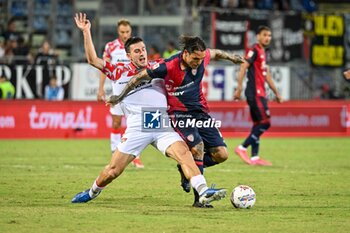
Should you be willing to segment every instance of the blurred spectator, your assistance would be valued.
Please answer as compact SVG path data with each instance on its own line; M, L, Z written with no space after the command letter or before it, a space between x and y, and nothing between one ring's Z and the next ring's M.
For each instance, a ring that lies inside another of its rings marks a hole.
M170 57L176 54L178 51L175 47L175 43L173 41L169 41L167 45L167 47L165 51L163 53L163 58L165 59Z
M17 40L17 44L15 48L13 49L13 53L14 57L12 61L13 64L29 64L31 61L30 49L29 48L26 44L24 38L21 36L19 36Z
M221 0L221 7L224 8L237 8L239 5L239 0Z
M302 4L304 8L304 10L305 10L310 13L316 11L317 7L316 9L316 3L312 0L302 0Z
M320 99L326 100L324 99L336 99L339 98L335 95L333 90L331 90L330 86L328 84L324 84L321 86L321 90Z
M57 56L54 51L51 47L50 43L46 40L45 40L42 45L39 49L34 61L35 65L39 65L43 66L43 76L41 93L46 93L46 87L50 85L51 79L50 81L51 77L55 76L55 66L58 62Z
M246 1L241 1L241 6L242 8L253 9L257 6L254 5L256 4L254 0L244 0Z
M197 3L198 6L201 7L220 7L220 1L222 0L198 0Z
M15 94L15 89L13 85L6 77L1 75L0 78L0 96L2 100L9 99L13 99Z
M289 0L290 2L290 7L292 10L299 11L303 11L312 12L316 11L317 7L315 2L312 0Z
M161 58L161 56L157 47L158 46L152 45L151 46L148 53L148 59L149 61L153 61Z
M35 58L35 62L34 63L38 65L54 65L58 63L58 60L57 55L51 47L49 41L45 40L42 45L39 49L37 54Z
M272 0L260 0L256 2L256 6L258 9L265 10L272 10L274 6L274 1Z
M16 30L16 20L13 18L8 21L6 30L4 31L2 36L3 36L5 40L5 44L10 40L17 40L17 38L19 34Z
M58 101L63 100L64 96L64 89L60 86L58 86L56 77L54 76L50 78L50 80L49 84L45 86L45 99L47 100L54 101Z

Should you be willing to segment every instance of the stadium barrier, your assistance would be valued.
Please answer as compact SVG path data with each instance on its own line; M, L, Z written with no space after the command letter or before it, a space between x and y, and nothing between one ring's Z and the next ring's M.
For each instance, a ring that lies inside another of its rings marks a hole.
M94 101L70 101L52 102L40 100L14 100L10 101L0 101L0 138L5 139L32 138L109 138L112 121L108 108L103 103ZM272 126L266 135L273 136L350 136L350 101L290 101L282 104L278 104L273 102L269 103L271 114L271 122ZM210 102L211 114L213 118L221 121L221 131L225 137L246 136L252 125L249 114L249 110L245 102ZM124 119L121 126L125 127L125 121Z

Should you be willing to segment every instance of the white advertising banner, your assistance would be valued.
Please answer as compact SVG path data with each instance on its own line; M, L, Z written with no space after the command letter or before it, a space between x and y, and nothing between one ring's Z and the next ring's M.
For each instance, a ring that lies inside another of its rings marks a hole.
M72 66L73 76L72 80L71 93L71 98L74 100L97 100L97 96L99 84L99 80L100 72L99 70L86 63L74 63ZM112 91L111 81L106 77L105 86L105 90L106 96L111 95Z
M233 101L234 91L237 86L237 77L239 70L239 66L217 66L211 65L207 67L203 81L203 90L207 97L207 101ZM73 100L97 100L97 95L99 83L99 77L100 73L97 69L86 63L74 63L72 67L73 74L71 90ZM285 101L290 99L290 69L286 66L271 66L271 74L277 88ZM107 96L111 95L112 91L111 81L107 77L105 84L105 91ZM274 95L266 84L267 95L269 99L273 99ZM244 89L247 78L245 78L243 82ZM242 93L242 98L244 98L244 90Z
M204 79L205 85L202 86L208 87L206 91L208 101L218 101L223 100L228 101L232 101L234 96L234 92L237 86L237 78L240 66L214 66L212 65L207 67ZM290 100L290 68L286 66L270 66L271 74L277 88L284 100ZM269 99L274 99L274 94L269 88L267 84L266 85L267 94ZM245 89L247 78L245 77L243 84L243 90ZM242 91L242 98L244 98L244 91Z

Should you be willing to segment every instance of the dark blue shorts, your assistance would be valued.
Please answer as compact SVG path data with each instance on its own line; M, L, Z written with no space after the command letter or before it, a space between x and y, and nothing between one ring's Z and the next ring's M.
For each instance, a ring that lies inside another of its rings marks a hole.
M251 117L254 123L264 122L265 121L269 121L270 117L270 112L267 103L267 99L264 97L258 96L252 97L248 97L247 95L247 102L250 108L250 111Z
M223 138L218 128L216 128L213 124L209 124L209 127L183 127L179 124L173 124L174 128L185 141L190 148L194 147L194 146L203 141L205 149L221 146L226 146ZM206 122L213 120L209 114L202 112L175 112L170 114L173 122L182 122L191 121L195 120L197 122L202 122L204 126Z

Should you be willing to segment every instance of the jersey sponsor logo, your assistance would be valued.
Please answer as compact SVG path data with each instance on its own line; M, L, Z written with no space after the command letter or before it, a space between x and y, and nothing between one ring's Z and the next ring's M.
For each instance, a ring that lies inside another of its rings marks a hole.
M168 95L173 96L180 96L184 94L184 91L180 91L178 92L168 92Z

